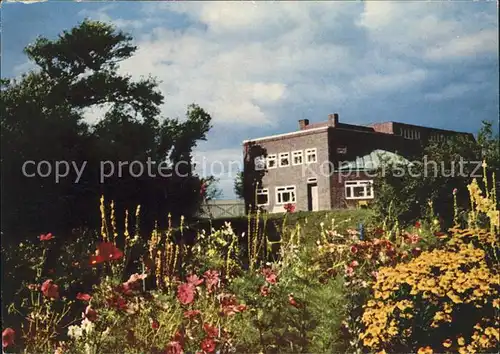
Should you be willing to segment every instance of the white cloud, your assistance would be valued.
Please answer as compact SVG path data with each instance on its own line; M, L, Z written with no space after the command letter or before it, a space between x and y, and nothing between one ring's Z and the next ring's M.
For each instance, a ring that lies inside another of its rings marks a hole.
M484 83L459 83L446 86L441 90L437 92L428 93L424 95L425 100L433 101L437 102L438 101L450 100L466 96L474 93L486 88L488 85Z
M485 30L474 34L453 38L449 42L441 44L442 46L431 48L426 52L426 57L432 59L438 60L447 59L451 57L466 57L484 53L498 53L498 30Z

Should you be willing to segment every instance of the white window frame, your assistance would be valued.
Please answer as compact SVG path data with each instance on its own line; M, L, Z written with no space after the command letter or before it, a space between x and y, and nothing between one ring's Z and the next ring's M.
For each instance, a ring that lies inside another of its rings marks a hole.
M298 165L302 165L304 162L304 155L302 150L295 150L297 151L292 151L292 165L296 166ZM296 163L295 160L296 157L300 158L300 162Z
M279 167L289 167L291 165L290 154L289 152L282 152L284 153L279 153L278 164ZM285 157L288 161L288 164L282 164L282 159L284 159Z
M296 193L296 186L294 185L291 185L287 186L279 186L275 188L275 204L278 205L283 205L291 203L296 203L297 198ZM285 193L291 193L290 198L290 200L285 202L284 202L282 197L281 199L281 203L280 200L279 195L281 195Z
M269 189L267 188L256 189L256 205L259 206L265 206L269 205ZM258 203L258 196L261 195L266 195L267 197L267 202L265 203Z
M305 163L307 164L316 163L318 159L317 152L317 148L311 148L305 150ZM314 156L314 161L310 161L310 156Z
M344 183L345 199L348 200L372 199L374 198L373 180L355 180L351 181L347 181ZM358 188L363 186L364 188L363 196L359 197L354 197L354 188ZM349 188L350 192L350 197L347 192ZM369 196L366 195L369 194Z
M276 154L269 154L266 159L266 165L268 169L274 169L278 167L278 163L277 156ZM271 167L269 163L269 161L274 161L274 166Z

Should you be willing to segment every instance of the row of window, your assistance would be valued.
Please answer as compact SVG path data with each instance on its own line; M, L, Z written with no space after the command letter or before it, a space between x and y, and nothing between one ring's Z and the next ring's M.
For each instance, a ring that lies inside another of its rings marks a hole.
M357 181L345 181L345 198L353 200L358 199L374 199L373 180L359 180ZM289 203L296 203L296 186L281 186L275 188L275 199L277 205L283 205ZM256 199L257 197L257 205L262 206L269 205L269 189L267 188L257 189Z
M444 135L440 134L432 134L429 139L430 141L437 142L441 142L445 140L447 138Z
M280 167L287 167L291 165L295 166L297 165L301 165L305 162L306 164L315 163L317 162L317 148L310 148L310 149L291 151L293 152L284 152L277 154L269 154L264 162L262 159L256 158L256 166L266 167L269 169Z
M407 139L414 140L419 140L420 138L420 131L412 129L400 129L400 135Z

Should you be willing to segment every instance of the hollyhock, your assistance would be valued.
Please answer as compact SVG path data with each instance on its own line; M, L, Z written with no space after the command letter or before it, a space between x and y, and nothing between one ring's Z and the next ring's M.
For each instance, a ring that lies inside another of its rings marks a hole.
M191 319L202 313L198 310L189 310L184 312L184 317L190 319Z
M183 283L178 286L177 293L177 297L180 302L185 305L192 303L194 300L194 295L195 289L193 285L187 283Z
M11 328L7 328L3 330L2 335L2 347L5 348L13 344L14 344L15 338L15 331Z
M90 305L88 305L85 310L84 314L83 314L85 319L86 317L90 322L94 322L97 318L97 311L93 309Z
M187 283L192 285L196 287L196 286L201 285L204 281L204 279L200 279L197 275L193 274L191 275L189 275L186 279Z
M206 283L208 293L210 293L215 289L218 287L220 279L219 276L219 272L215 270L209 270L204 273L204 276Z
M267 286L263 285L264 286L261 286L260 290L260 294L263 296L268 296L270 292L270 290Z
M50 278L43 283L41 287L41 291L44 296L49 298L52 299L58 299L59 297L59 287L53 283L53 282Z
M201 348L204 352L209 353L214 352L216 347L216 345L213 339L211 338L205 338L201 343Z
M218 337L219 335L219 331L218 327L207 324L209 323L204 323L203 326L203 328L208 337Z
M116 291L120 292L126 295L131 295L133 291L140 288L140 281L144 280L147 276L147 274L140 274L134 273L136 274L132 274L126 282L120 285L116 288Z
M52 233L49 233L45 234L41 234L39 237L40 241L48 241L54 238L54 237Z
M87 301L87 302L91 300L91 295L84 293L77 293L76 298L77 299L83 301Z

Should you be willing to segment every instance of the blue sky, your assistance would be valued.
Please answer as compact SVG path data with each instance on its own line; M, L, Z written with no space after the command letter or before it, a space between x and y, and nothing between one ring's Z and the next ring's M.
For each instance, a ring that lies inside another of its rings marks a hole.
M498 6L496 2L311 2L99 2L76 2L60 1L39 3L4 3L2 7L2 77L14 77L31 67L21 50L40 34L51 37L87 18L112 22L118 27L132 34L138 47L137 55L122 64L120 70L136 77L152 74L162 81L160 87L165 95L164 116L183 116L188 104L196 102L212 115L215 124L207 140L198 147L196 156L209 162L219 160L227 166L228 161L241 159L241 142L246 139L296 130L298 119L307 118L312 122L325 121L329 113L338 112L342 122L361 124L380 121L397 121L476 133L482 120L497 120L499 115ZM232 198L233 169L221 177L220 185L226 198ZM88 112L87 119L92 122L98 120L106 106Z

